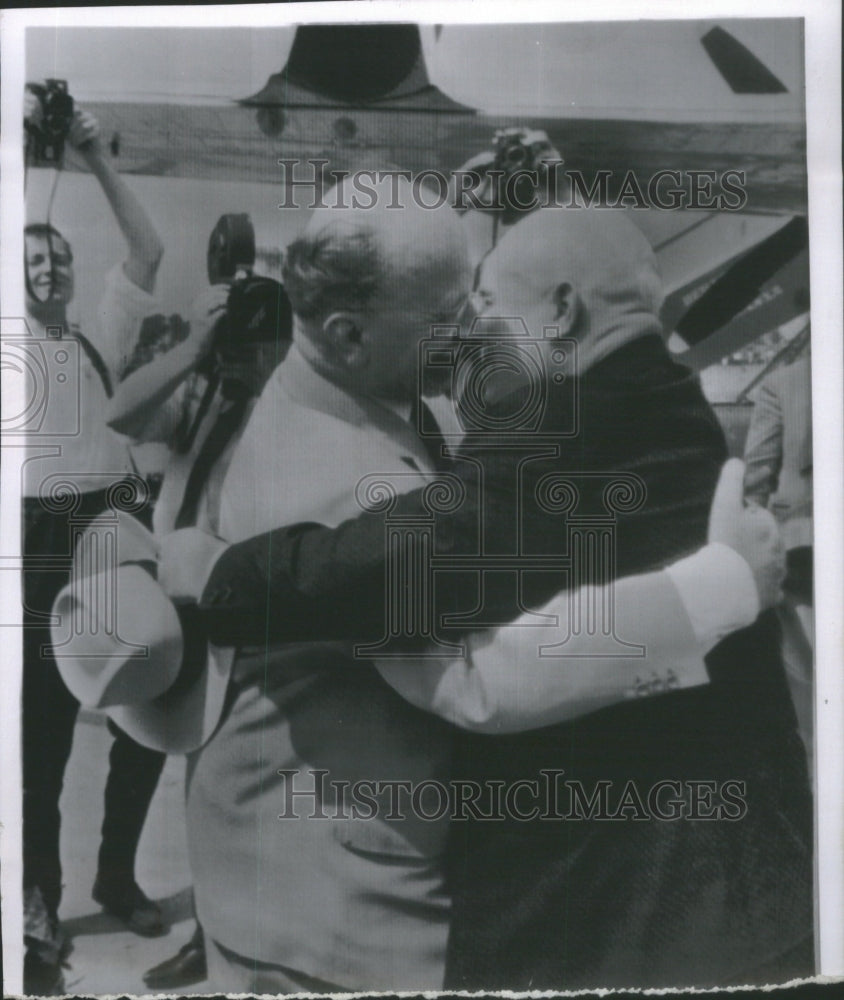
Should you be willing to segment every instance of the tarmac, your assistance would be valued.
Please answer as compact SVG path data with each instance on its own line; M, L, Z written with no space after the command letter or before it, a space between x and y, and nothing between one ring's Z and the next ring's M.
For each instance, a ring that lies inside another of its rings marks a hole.
M184 800L184 757L171 757L166 762L147 817L136 860L136 878L143 891L160 905L170 930L158 938L145 938L128 931L119 920L107 914L91 899L103 816L103 795L108 769L108 755L112 740L102 715L82 710L78 719L61 802L62 822L61 845L64 886L60 915L64 929L73 944L64 973L67 993L85 995L150 993L142 978L144 971L175 954L190 938L194 927L191 905L191 885L185 833ZM213 992L206 982L177 990L180 995Z

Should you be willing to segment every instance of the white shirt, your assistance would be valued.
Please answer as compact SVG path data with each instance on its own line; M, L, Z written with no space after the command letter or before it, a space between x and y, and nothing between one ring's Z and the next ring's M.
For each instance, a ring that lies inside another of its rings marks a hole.
M36 429L34 421L27 435L27 457L23 475L23 495L29 497L45 496L60 482L72 482L82 493L103 489L133 470L126 440L107 427L105 420L109 399L100 376L72 331L64 331L61 339L50 337L40 323L30 317L27 321L33 333L32 360L43 415ZM114 388L127 364L138 337L142 319L155 311L155 298L128 280L121 264L117 264L106 277L104 296L98 307L96 329L90 333L82 331L102 357Z

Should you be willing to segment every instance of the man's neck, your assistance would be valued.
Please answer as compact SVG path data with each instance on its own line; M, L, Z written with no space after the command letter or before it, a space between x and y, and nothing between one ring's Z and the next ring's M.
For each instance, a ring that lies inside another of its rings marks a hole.
M410 397L399 399L392 396L380 396L364 387L355 384L353 380L343 377L343 373L332 371L330 366L322 366L319 356L313 356L294 341L285 361L295 368L300 365L314 374L322 381L322 385L334 386L355 406L364 406L368 403L374 403L383 410L388 410L404 423L408 422L413 411L413 401ZM280 375L285 366L281 364L278 368ZM306 397L310 390L304 389ZM301 390L301 378L299 389Z
M291 352L295 351L317 375L354 397L369 399L392 411L405 420L409 419L413 403L410 397L399 398L394 395L383 395L357 383L344 372L336 370L324 363L318 352L312 349L301 341L294 340Z

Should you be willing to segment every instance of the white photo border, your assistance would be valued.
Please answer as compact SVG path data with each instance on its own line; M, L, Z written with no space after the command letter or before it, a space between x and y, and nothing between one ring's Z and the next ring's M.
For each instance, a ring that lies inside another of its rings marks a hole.
M2 146L0 150L0 299L4 316L23 316L21 272L23 219L22 100L25 79L24 40L26 27L274 26L339 21L421 21L429 24L628 20L640 19L803 18L805 26L805 73L811 285L814 442L816 624L816 696L817 900L819 974L844 977L844 643L844 374L841 139L841 10L835 0L600 0L562 7L558 0L527 0L517 5L507 0L373 0L367 3L335 2L262 5L13 9L0 11L0 63L2 67ZM21 919L20 654L7 639L4 650L5 678L0 690L0 847L2 852L3 954L6 993L18 993L22 985ZM0 543L6 552L19 552L20 532L15 464L7 453L2 464L2 504L0 508ZM4 573L0 607L3 621L14 620L20 609L18 574ZM15 401L4 396L4 409Z

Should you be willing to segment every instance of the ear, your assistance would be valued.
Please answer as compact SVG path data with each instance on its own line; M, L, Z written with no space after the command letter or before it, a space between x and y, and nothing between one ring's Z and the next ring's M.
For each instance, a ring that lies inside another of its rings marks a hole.
M581 303L580 298L574 286L567 282L562 282L555 288L553 296L555 311L555 322L559 327L561 335L570 335L577 325L581 310Z
M367 359L367 350L364 344L363 331L358 318L352 313L339 311L331 314L323 321L322 328L326 344L333 360L351 369L356 369L364 366Z

